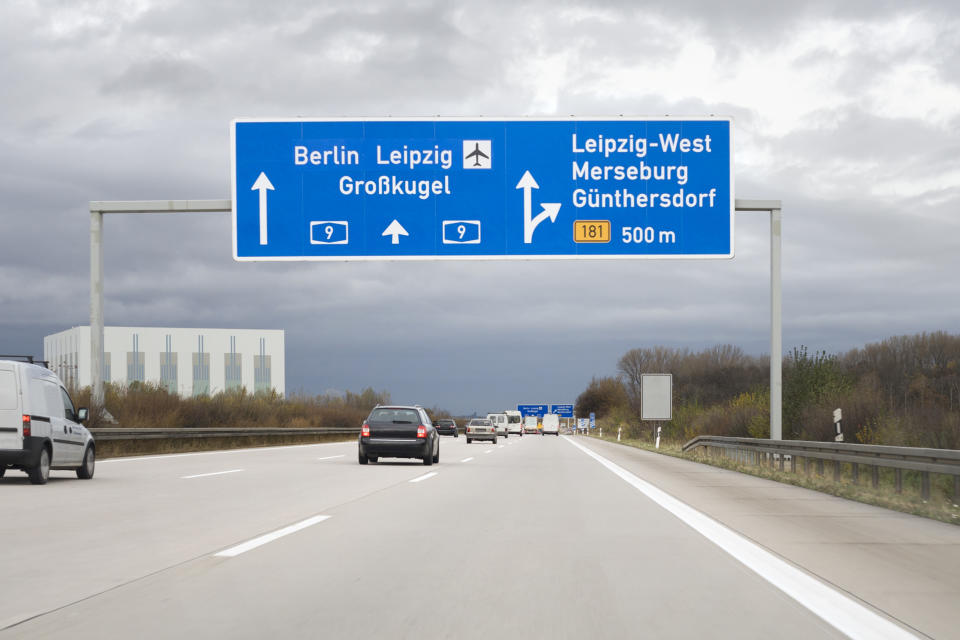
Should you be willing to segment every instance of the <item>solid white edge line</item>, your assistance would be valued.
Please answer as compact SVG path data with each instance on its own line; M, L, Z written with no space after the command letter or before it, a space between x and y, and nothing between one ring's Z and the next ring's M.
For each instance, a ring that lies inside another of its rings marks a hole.
M494 450L492 449L487 449L489 450L485 450L483 453L487 454L492 452Z
M213 556L220 557L234 557L285 536L296 532L330 518L330 516L324 515L318 515L267 534L263 535L217 553Z
M426 480L435 476L439 473L437 472L429 472L425 474L417 477L408 481L411 483L417 483Z
M564 435L565 440L599 462L608 469L767 581L832 626L851 638L869 640L878 638L901 639L917 639L915 635L833 588L804 572L716 521Z
M464 463L467 462L474 460L474 457L471 456L460 461Z
M345 457L345 454L340 454L339 455L320 457L316 459L318 460L326 460Z
M235 469L231 470L215 472L183 476L182 475L181 479L190 479L195 478L215 476L219 475L230 474L244 471L244 469Z

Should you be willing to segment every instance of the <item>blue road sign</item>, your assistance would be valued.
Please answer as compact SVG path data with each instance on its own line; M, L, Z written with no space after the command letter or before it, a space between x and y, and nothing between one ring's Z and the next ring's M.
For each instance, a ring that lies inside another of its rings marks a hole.
M530 416L536 416L541 419L548 412L548 405L544 404L518 404L517 409L523 417Z
M594 411L589 414L589 423L590 429L594 429L596 426L595 415Z
M466 120L449 118L392 120L236 120L231 127L234 258L241 260L332 260L417 259L733 257L732 121L728 118L671 119L566 119Z
M550 412L556 414L561 417L567 417L572 418L574 406L571 404L555 404L550 406Z

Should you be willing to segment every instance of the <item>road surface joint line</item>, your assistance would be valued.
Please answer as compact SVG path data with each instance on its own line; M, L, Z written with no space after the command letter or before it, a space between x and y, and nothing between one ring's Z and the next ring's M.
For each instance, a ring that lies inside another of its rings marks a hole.
M216 476L236 473L245 471L242 469L234 469L232 470L221 471L215 472L183 476L180 479L191 479L196 478Z
M317 524L330 518L330 516L324 515L318 515L302 521L252 539L214 554L215 557L234 557L241 554L311 526Z
M341 454L339 455L320 457L316 459L318 460L328 460L332 459L345 457L345 454Z
M460 461L463 463L465 463L474 460L474 457L471 456Z
M699 511L677 499L588 448L564 436L565 440L601 464L663 508L672 514L771 584L832 626L853 639L895 638L913 639L918 637L851 598L815 578Z
M435 476L439 473L437 472L430 472L412 479L407 482L413 483L417 483L426 480Z

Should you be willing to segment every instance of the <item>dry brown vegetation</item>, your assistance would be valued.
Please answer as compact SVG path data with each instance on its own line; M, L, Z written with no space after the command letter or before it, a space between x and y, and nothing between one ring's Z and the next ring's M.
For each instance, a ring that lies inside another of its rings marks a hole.
M367 389L359 393L347 392L343 395L295 396L286 399L274 392L251 394L245 391L225 392L214 395L183 398L156 385L135 383L126 387L110 384L105 387L105 406L118 424L109 424L100 416L92 416L89 425L95 427L118 426L129 428L211 428L220 427L243 428L251 427L268 428L280 427L293 428L358 428L374 406L391 402L389 393ZM74 401L79 406L90 406L90 389L86 388L74 393Z
M783 361L783 438L831 441L835 432L831 417L835 407L843 409L843 429L847 442L956 449L960 447L960 336L938 332L895 337L841 354L811 353L804 347L797 347ZM630 437L649 437L651 426L639 422L640 377L642 373L673 373L674 388L673 420L663 424L663 435L666 440L684 441L701 434L747 437L767 437L769 432L769 359L746 355L737 346L723 345L699 352L661 347L633 349L620 358L617 377L595 378L577 400L577 415L596 413L599 422L609 428L623 427Z

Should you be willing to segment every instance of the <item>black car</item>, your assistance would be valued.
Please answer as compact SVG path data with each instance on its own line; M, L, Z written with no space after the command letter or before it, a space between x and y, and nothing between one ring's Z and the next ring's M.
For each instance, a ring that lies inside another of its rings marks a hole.
M453 435L454 437L458 437L458 429L455 420L451 419L438 419L434 421L434 425L440 435Z
M376 406L362 425L358 443L358 457L359 463L377 462L380 457L418 458L427 466L439 461L439 435L424 409L418 406Z

